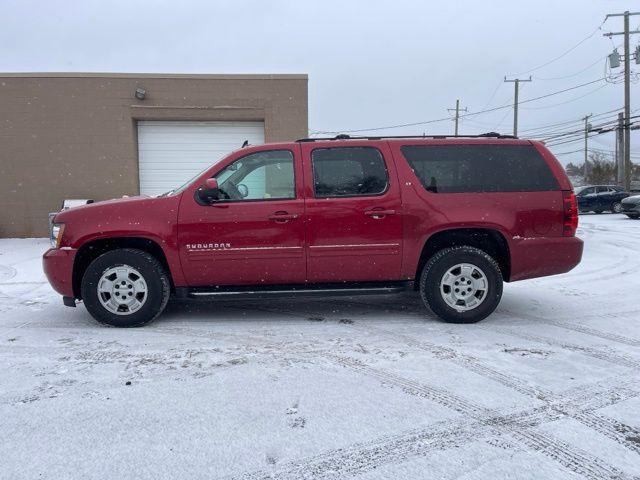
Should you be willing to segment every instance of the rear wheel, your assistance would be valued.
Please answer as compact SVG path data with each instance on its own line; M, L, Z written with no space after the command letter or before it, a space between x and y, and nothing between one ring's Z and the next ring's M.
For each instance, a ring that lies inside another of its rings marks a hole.
M598 214L602 214L603 212L603 210L594 210L594 213Z
M95 259L88 267L82 279L81 288L82 298L87 309L95 319L101 323L119 327L133 327L143 325L153 320L164 310L170 294L170 283L166 271L157 259L145 251L134 249L118 249L107 252Z
M621 213L622 211L622 205L620 202L616 202L612 205L611 210L614 213Z
M443 249L438 252L428 261L423 270L420 279L420 292L423 302L437 315L446 322L455 323L475 323L485 318L493 312L499 303L502 293L503 281L499 266L495 260L485 252L474 247L462 246Z

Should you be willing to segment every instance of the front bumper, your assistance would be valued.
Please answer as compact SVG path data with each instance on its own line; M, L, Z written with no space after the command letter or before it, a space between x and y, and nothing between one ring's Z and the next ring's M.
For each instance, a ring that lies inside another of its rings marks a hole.
M60 294L66 297L75 297L73 290L73 268L75 257L77 250L69 248L60 248L58 249L50 249L45 252L43 256L43 269L46 276L53 289Z
M535 238L522 238L515 240L511 246L511 274L509 280L513 281L565 273L571 270L580 263L583 251L583 241L576 237L537 237Z
M621 204L622 208L621 213L625 214L640 215L640 203L628 203L622 202Z

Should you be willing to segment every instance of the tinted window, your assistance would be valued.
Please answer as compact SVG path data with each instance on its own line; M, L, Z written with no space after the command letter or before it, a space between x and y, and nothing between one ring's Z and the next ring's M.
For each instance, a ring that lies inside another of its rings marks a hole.
M559 190L559 185L543 159L532 145L424 145L420 146L402 146L401 151L425 188L429 191L436 193L487 192L533 191Z
M275 150L273 151L263 151L248 155L237 160L216 175L222 197L227 200L253 200L286 199L295 198L295 185L292 152L285 150Z
M315 149L312 153L312 162L313 166L315 197L330 197L377 195L382 193L386 190L388 183L388 176L384 160L379 150L371 147L344 147L338 148Z
M598 186L596 190L597 193L608 193L610 189L608 187L604 186Z
M584 187L576 194L579 196L586 196L586 195L595 193L595 187Z

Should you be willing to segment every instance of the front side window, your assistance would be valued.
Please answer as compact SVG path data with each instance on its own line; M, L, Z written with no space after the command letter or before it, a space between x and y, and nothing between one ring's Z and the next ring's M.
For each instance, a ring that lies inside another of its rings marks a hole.
M533 146L525 145L408 145L401 147L402 153L426 190L435 193L498 192L559 190L558 182L544 160Z
M220 192L220 199L233 201L289 199L295 198L295 181L293 159L293 154L287 150L274 150L257 152L241 158L232 163L214 177L218 180Z
M339 147L335 148L322 148L313 150L311 157L314 177L314 189L316 198L324 198L380 195L386 191L388 184L388 175L385 163L381 153L378 149L371 147Z
M583 187L579 192L577 195L580 196L584 196L595 193L595 187Z

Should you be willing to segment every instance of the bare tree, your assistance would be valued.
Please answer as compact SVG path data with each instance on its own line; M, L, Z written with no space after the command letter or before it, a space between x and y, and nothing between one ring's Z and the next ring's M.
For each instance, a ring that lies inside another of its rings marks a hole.
M587 184L612 184L616 183L616 165L614 161L609 160L607 155L601 152L591 152L589 155L589 159L587 162L587 174L585 180Z

